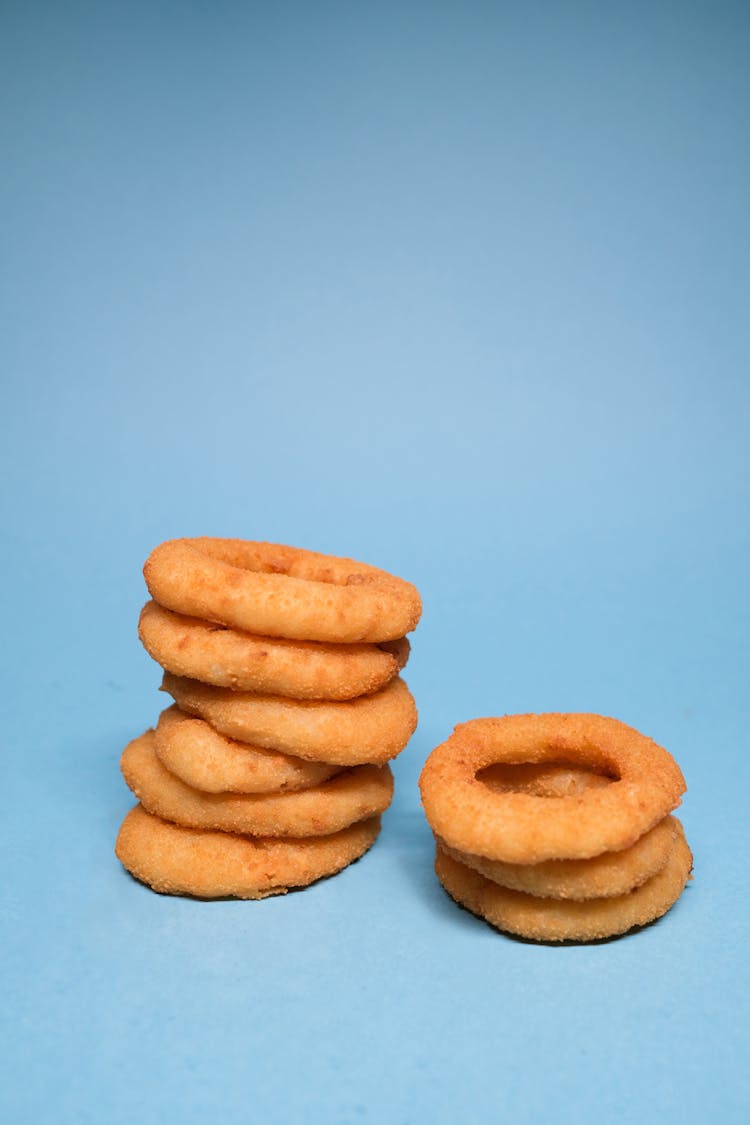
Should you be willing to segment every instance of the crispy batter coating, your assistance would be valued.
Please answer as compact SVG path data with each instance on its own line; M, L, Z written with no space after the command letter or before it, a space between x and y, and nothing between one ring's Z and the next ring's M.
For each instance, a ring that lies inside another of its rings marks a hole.
M185 715L174 705L162 712L155 730L154 744L157 755L164 766L192 788L211 793L264 793L299 790L318 785L336 775L342 767L325 763L317 763L230 739L216 731L205 721Z
M159 893L194 896L207 899L230 897L257 899L284 893L291 888L305 886L339 871L363 855L375 841L380 829L380 817L374 817L356 823L332 835L297 839L276 839L234 835L222 832L184 828L152 816L139 804L127 814L119 832L115 850L120 861L131 874Z
M442 885L453 899L497 928L533 940L547 942L596 940L623 934L635 926L645 925L666 913L682 893L692 869L692 856L681 829L666 866L637 889L619 896L581 901L537 897L500 886L448 855L438 846L436 851L435 870Z
M271 794L211 794L192 789L168 771L160 762L154 749L154 731L148 731L125 747L121 760L121 769L127 784L149 813L184 826L263 836L301 837L332 834L357 821L382 813L390 804L393 792L393 776L388 766L363 765L344 771L323 784L296 792Z
M686 783L672 756L650 739L617 720L589 714L543 714L481 719L459 725L449 739L431 753L421 773L420 786L425 813L434 833L455 849L506 863L535 864L552 859L582 859L627 848L678 806ZM612 774L619 779L609 784L555 800L522 792L494 791L477 777L478 772L495 763L558 763L564 761L601 774Z
M641 885L661 870L667 863L679 834L678 821L670 815L645 834L629 848L582 860L550 860L537 864L511 864L490 860L454 849L437 839L446 854L501 886L537 896L562 899L585 900L622 895Z
M259 636L170 611L151 601L144 606L139 620L139 636L148 653L165 669L176 675L193 678L217 686L300 699L346 700L375 691L386 685L407 662L410 642L405 638L377 645L365 643L346 645L305 641L295 641Z
M354 561L282 545L232 539L198 538L167 541L153 550L144 567L144 575L151 595L157 603L178 613L223 624L263 636L338 643L377 642L399 639L416 627L421 614L421 600L415 586L374 567Z
M399 676L378 692L350 701L333 702L301 701L224 689L165 673L163 687L175 700L182 711L203 718L217 730L232 738L315 761L348 766L366 763L382 764L394 758L406 745L417 725L417 710L412 696L403 680Z

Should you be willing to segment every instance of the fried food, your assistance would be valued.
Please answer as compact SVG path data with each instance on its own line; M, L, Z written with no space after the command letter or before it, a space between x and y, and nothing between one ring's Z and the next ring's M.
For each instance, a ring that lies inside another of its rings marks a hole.
M417 726L417 712L413 698L404 681L399 676L378 692L349 701L333 702L299 701L220 688L165 673L163 687L174 699L183 712L201 717L217 730L231 738L294 755L305 759L345 766L367 763L382 764L392 759L404 748Z
M149 813L184 826L263 836L285 836L298 837L330 835L355 822L382 813L390 804L393 792L393 776L388 766L363 765L342 772L327 782L301 791L272 794L221 794L203 793L186 785L162 765L155 752L153 731L148 731L126 746L121 759L121 769L127 784Z
M176 675L193 678L212 685L298 699L347 700L380 689L396 676L408 659L409 643L406 637L380 645L363 643L347 645L278 639L254 635L221 625L172 612L151 601L144 606L139 620L139 636L148 653L165 669Z
M553 859L584 859L627 848L678 806L686 783L673 757L650 739L617 720L589 714L543 714L481 719L459 725L448 740L431 753L421 773L420 786L425 813L434 833L456 850L511 864L536 864ZM526 762L555 764L562 762L618 778L607 785L587 788L583 793L552 799L522 792L493 790L476 776L482 770L496 763L515 765Z
M363 855L375 841L380 829L380 818L376 816L358 822L331 835L297 839L277 839L234 835L224 832L190 829L161 820L138 805L127 814L119 832L115 851L123 866L134 876L159 893L194 896L207 899L226 897L257 899L284 893L289 889L307 885L339 871Z
M447 855L501 886L541 897L583 901L626 894L643 884L666 866L680 832L679 822L669 815L628 848L617 852L608 852L590 859L550 860L537 864L511 864L491 860L452 848L439 839L438 844Z
M377 568L355 561L282 545L232 539L198 538L167 541L156 548L145 563L144 574L151 597L164 607L178 613L223 624L261 636L340 643L379 642L399 639L416 627L421 614L421 598L413 585Z
M666 913L683 891L692 869L692 856L680 827L669 861L659 872L636 889L618 896L581 901L538 897L502 887L448 855L438 844L434 868L440 882L453 899L497 928L531 940L547 942L574 941L591 941L623 934L635 926L645 925Z
M342 767L325 763L317 763L230 739L216 731L205 721L183 714L175 705L163 711L155 728L154 745L158 758L167 769L192 788L211 793L264 793L299 790L320 784L337 774Z

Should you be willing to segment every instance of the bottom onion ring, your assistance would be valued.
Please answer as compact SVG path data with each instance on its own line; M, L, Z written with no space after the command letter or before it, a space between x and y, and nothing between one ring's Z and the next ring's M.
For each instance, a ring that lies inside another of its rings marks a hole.
M148 731L125 747L121 760L121 769L127 784L149 813L185 826L263 836L286 836L301 837L332 834L355 822L383 812L390 804L393 792L393 777L389 767L363 765L343 772L324 784L296 792L258 795L202 793L187 786L162 765L154 750L154 731Z
M681 829L669 860L665 867L636 890L619 896L590 900L586 902L537 897L502 887L449 856L438 845L434 869L444 888L455 901L497 928L531 940L549 942L597 940L622 934L636 926L645 925L666 913L679 897L690 877L692 856Z
M286 840L246 837L221 832L195 830L168 823L150 814L138 805L127 814L118 835L115 851L122 864L133 876L159 893L192 896L208 899L228 897L257 899L286 893L289 888L305 886L339 871L362 856L374 842L380 830L380 817L374 817L354 824L332 835Z
M299 790L320 784L340 772L341 767L325 763L313 762L231 739L219 733L203 720L184 715L175 705L162 712L155 730L154 744L157 755L167 769L192 788L211 793L263 793Z
M453 849L442 841L438 842L446 854L503 887L538 896L560 899L585 900L622 895L640 886L666 866L679 833L679 822L670 815L654 827L629 848L618 852L610 852L585 860L551 860L533 865L511 864L490 860Z
M417 712L413 697L402 678L397 677L378 692L349 701L337 702L300 701L221 688L165 673L162 686L175 700L182 711L204 718L211 726L232 738L281 751L307 759L346 766L368 763L381 764L395 757L405 746L417 726Z
M459 725L448 740L431 753L421 773L420 786L426 817L436 835L458 850L509 863L534 864L553 859L584 859L629 847L678 805L686 783L674 758L655 742L619 721L591 714L540 714L481 719ZM495 764L553 764L562 761L602 774L615 774L617 781L555 800L521 792L494 791L480 780L481 771Z

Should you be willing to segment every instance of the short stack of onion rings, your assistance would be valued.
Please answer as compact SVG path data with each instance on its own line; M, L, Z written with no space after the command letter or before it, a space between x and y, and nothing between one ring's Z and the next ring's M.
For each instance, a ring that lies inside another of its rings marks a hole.
M671 815L686 788L682 772L666 749L617 720L586 714L545 714L475 720L458 726L451 737L430 755L419 778L423 807L437 841L436 874L453 899L502 930L538 941L589 941L614 936L658 918L675 903L691 874L692 858L679 821Z
M155 727L126 746L121 763L124 778L141 803L125 819L115 849L127 870L159 892L213 897L257 898L305 885L353 862L373 843L394 790L388 762L403 750L417 724L415 702L399 674L410 655L406 633L416 627L422 607L413 585L363 563L284 546L238 540L201 538L169 541L154 549L143 569L152 599L141 612L138 635L148 652L164 669L164 687L175 699Z

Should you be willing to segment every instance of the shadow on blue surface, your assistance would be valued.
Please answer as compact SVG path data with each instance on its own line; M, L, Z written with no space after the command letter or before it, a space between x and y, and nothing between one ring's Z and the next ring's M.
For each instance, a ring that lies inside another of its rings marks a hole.
M391 843L398 854L398 865L405 874L411 890L422 904L435 916L448 924L467 930L476 925L477 920L466 911L456 909L455 905L440 885L434 872L434 839L421 812L394 812L388 822L388 829Z

